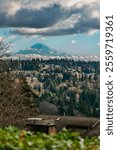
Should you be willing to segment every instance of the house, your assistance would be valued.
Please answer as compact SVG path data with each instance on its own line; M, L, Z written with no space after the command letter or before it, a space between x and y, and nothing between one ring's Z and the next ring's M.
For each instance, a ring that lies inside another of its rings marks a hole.
M72 131L79 132L81 136L98 136L100 133L100 120L99 118L85 117L77 117L61 116L56 116L40 115L39 118L28 118L26 122L27 125L29 130L34 131L44 132L45 133L52 134L56 133L60 131L64 128L68 129Z
M49 119L43 120L43 118L28 118L27 121L26 125L27 123L27 129L31 131L38 132L36 131L43 132L49 134L55 134L56 132L56 127L55 123L53 119Z

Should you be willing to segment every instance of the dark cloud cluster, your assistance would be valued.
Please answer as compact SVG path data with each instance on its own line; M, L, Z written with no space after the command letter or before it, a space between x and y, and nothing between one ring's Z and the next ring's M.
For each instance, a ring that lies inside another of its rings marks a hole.
M44 8L43 10L43 8L39 10L34 10L24 9L24 8L20 10L14 15L5 16L5 14L1 13L0 14L1 17L0 22L0 26L3 27L7 26L8 27L21 27L38 28L43 28L51 26L57 22L64 17L63 11L61 9L59 5L54 5L52 6L47 7L49 8Z
M68 5L65 4L66 0L47 0L44 1L40 0L34 0L33 2L30 0L23 0L25 1L20 0L17 2L14 0L0 0L1 4L0 9L0 27L12 27L16 28L11 32L23 35L33 35L33 34L49 36L58 35L64 35L78 33L91 33L91 31L95 31L99 30L100 26L99 11L99 4L98 0L89 0L90 2L88 3L84 0L77 1L77 4L75 0L68 0L67 3ZM74 3L72 2L75 1Z

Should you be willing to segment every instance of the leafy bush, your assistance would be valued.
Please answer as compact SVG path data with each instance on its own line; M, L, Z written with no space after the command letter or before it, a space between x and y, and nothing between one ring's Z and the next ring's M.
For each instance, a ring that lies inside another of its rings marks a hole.
M70 132L65 129L57 134L53 135L48 135L44 133L38 133L34 134L31 132L23 130L20 130L15 127L11 127L10 125L10 127L2 129L0 129L0 150L99 150L99 138L97 137L87 138L89 137L84 138L84 139L80 137L79 133L74 132Z

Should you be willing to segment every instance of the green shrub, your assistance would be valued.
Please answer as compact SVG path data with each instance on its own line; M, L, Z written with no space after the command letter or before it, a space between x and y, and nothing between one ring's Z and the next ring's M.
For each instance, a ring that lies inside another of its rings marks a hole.
M80 137L79 133L73 132L69 132L69 131L65 129L57 134L53 135L48 135L44 133L39 133L34 134L31 132L23 130L20 130L15 127L11 127L10 125L10 127L2 129L0 129L0 150L99 150L99 138L97 137L87 138L89 137L84 138L84 139Z

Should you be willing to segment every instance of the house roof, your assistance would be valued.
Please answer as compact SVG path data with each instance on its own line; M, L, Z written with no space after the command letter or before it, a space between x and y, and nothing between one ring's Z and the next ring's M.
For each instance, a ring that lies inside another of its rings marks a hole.
M55 126L55 122L54 119L45 119L45 120L42 118L29 118L26 120L26 124L29 125L33 125L46 126Z
M30 118L27 120L30 125L32 124L33 125L35 124L36 125L51 126L56 125L56 127L57 131L61 131L64 128L73 129L74 131L76 130L83 135L90 136L95 135L99 135L100 133L100 120L99 118L85 117L75 117L65 116L61 116L45 115L39 115L39 118Z

